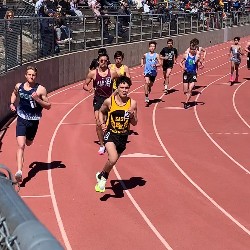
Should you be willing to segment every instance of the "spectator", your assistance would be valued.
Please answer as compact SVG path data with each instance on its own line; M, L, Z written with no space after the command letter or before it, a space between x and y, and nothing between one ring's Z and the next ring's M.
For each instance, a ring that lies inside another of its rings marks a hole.
M4 33L5 31L4 38L5 56L6 56L7 66L8 68L12 68L18 65L18 58L17 54L18 42L18 38L20 34L20 30L21 32L19 21L12 20L14 19L14 12L11 10L7 10L5 16L5 26Z
M52 17L50 18L42 19L40 23L41 41L41 55L44 56L48 56L53 54L54 53L55 45L55 39L54 20L51 18L54 17L54 12L51 10L50 10L46 12L43 10L42 12L43 16L48 17Z
M102 18L103 22L100 22L101 27L100 28L101 32L102 30L102 23L103 25L103 38L107 38L104 40L104 44L111 44L113 42L114 36L110 34L109 30L112 25L113 25L111 21L109 16L107 16L107 11L102 11Z
M131 13L128 7L128 5L127 1L122 1L121 3L121 7L118 12L118 36L122 37L124 40L128 40L129 36L128 32L128 28L130 21L130 15Z

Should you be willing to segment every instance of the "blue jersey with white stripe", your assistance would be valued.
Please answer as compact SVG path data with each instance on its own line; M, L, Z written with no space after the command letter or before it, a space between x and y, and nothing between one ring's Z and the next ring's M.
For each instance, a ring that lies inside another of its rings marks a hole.
M40 104L35 101L32 97L32 93L36 91L39 85L40 84L37 84L32 88L29 90L25 90L24 87L24 83L22 83L19 87L18 92L20 100L17 108L17 112L18 116L26 120L38 120L41 118L42 114L42 109L43 109Z
M157 54L158 53L149 54L151 53L146 53L145 63L144 74L144 75L149 74L152 76L156 76L157 74L157 69L156 64L158 63Z

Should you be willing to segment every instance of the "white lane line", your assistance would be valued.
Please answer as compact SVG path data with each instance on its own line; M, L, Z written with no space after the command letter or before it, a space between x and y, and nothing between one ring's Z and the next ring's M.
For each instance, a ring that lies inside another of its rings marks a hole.
M172 250L172 248L169 244L163 237L155 227L146 215L138 204L135 200L131 194L127 189L125 185L121 180L122 180L121 177L118 172L115 166L114 167L113 169L116 176L120 181L121 184L123 188L125 193L126 193L130 200L137 210L149 227L154 233L161 242L164 245L166 249L171 250Z
M51 196L53 207L59 228L65 245L67 250L72 250L67 234L64 227L63 223L58 206L55 193L53 182L52 173L51 168L49 167L48 172L48 180L49 188ZM49 164L50 165L52 161L52 154L53 146L55 139L56 136L61 125L68 115L81 103L93 95L92 93L91 95L89 95L77 103L67 112L58 124L54 132L50 141L48 152L48 157L47 161Z
M152 119L153 121L153 125L154 131L159 142L162 148L171 161L174 165L180 172L196 189L205 197L218 209L227 217L239 227L246 233L249 235L250 235L250 231L222 207L211 197L197 184L191 179L188 175L178 164L171 155L167 149L162 141L157 129L156 124L156 109L158 105L158 103L156 103L154 108L153 111ZM161 98L164 96L162 95L160 98Z
M198 123L203 131L215 146L224 154L233 162L239 167L247 173L250 174L250 171L243 166L231 156L211 137L202 124L199 118L197 110L197 108L195 105L194 110L195 116L197 120ZM225 77L230 75L231 74L227 74L219 78L215 81L214 81L207 85L207 87L201 90L201 93L207 88L213 84L214 83L224 78ZM197 102L200 95L200 94L198 94L195 100ZM244 66L240 67L241 68Z
M237 87L237 88L234 92L232 100L234 109L237 114L244 124L249 128L250 128L250 126L246 121L241 115L238 110L236 106L235 100L236 94L240 87L244 85L248 80L247 80L243 82Z
M51 195L52 202L58 225L65 245L67 250L72 250L72 248L69 241L65 230L56 199L56 197L53 184L52 174L51 169L49 169L48 174L48 179L49 187ZM137 203L131 194L128 190L124 190L128 196L130 200L137 210L142 217L148 225L150 229L154 232L157 237L163 244L168 250L173 250L153 225L146 215ZM48 162L52 162L52 155L53 145L54 141L59 129L63 122L66 118L77 106L88 98L93 95L90 95L85 98L76 104L68 111L58 124L54 132L50 142L48 153ZM119 174L118 171L117 171L114 166L115 173L118 179L121 179ZM133 90L135 91L140 88L144 86L144 84ZM132 93L133 91L129 92ZM121 184L124 185L124 183Z
M243 133L237 132L226 133L224 132L225 133L219 132L208 132L208 134L213 135L247 135L250 133L246 132L241 132Z
M29 195L31 196L26 195L24 196L20 196L23 198L49 198L52 196L50 195Z

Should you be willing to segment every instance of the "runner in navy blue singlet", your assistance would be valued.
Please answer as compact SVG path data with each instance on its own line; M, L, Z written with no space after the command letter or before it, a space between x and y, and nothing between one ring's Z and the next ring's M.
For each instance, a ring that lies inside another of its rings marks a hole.
M30 146L34 139L38 129L39 121L42 116L42 108L50 109L51 105L48 99L46 89L41 85L35 82L37 71L36 67L28 66L25 77L26 77L26 82L16 84L11 96L11 101L10 108L13 112L17 111L18 119L17 117L16 134L17 142L18 146L17 153L17 164L18 170L15 176L18 183L22 181L22 173L24 157L24 153L25 145ZM19 99L19 103L16 109L15 102L18 95Z
M100 125L98 117L99 110L101 107L105 99L109 98L112 94L113 88L113 80L118 77L118 75L116 71L108 68L108 62L109 60L108 55L99 55L98 60L98 67L95 69L90 71L87 76L84 84L83 85L83 89L91 93L94 92L94 96L93 103L95 117L96 123L96 130L97 134L100 144L100 148L98 152L100 155L104 155L105 149L103 137L103 132ZM93 87L89 87L89 85L93 80Z
M184 71L183 74L183 87L184 93L186 96L186 101L184 104L184 108L186 109L191 106L190 105L189 102L192 95L192 91L195 85L195 82L197 82L197 66L199 61L199 57L197 54L197 52L196 47L190 47L189 52L187 55L185 52L183 59L180 63L180 65Z

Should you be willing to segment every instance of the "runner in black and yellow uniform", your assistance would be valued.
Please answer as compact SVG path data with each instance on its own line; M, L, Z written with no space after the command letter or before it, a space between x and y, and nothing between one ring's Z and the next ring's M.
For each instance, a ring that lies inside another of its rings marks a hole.
M105 165L102 172L96 174L97 183L94 189L98 192L104 192L106 183L110 172L124 150L125 150L129 132L130 125L131 123L134 127L137 123L137 105L136 101L128 97L128 92L130 88L131 84L131 80L126 76L122 76L116 79L117 94L112 96L105 100L100 110L99 115L99 120L102 125L102 128L105 133L104 136L104 141L107 153L108 153L108 160ZM105 123L104 118L108 115L107 121Z
M121 51L116 51L114 55L115 64L110 64L109 67L111 70L115 70L119 76L126 76L130 78L129 67L123 64L122 63L124 59L124 53ZM114 78L113 85L113 90L114 92L117 88L116 87L116 81Z

